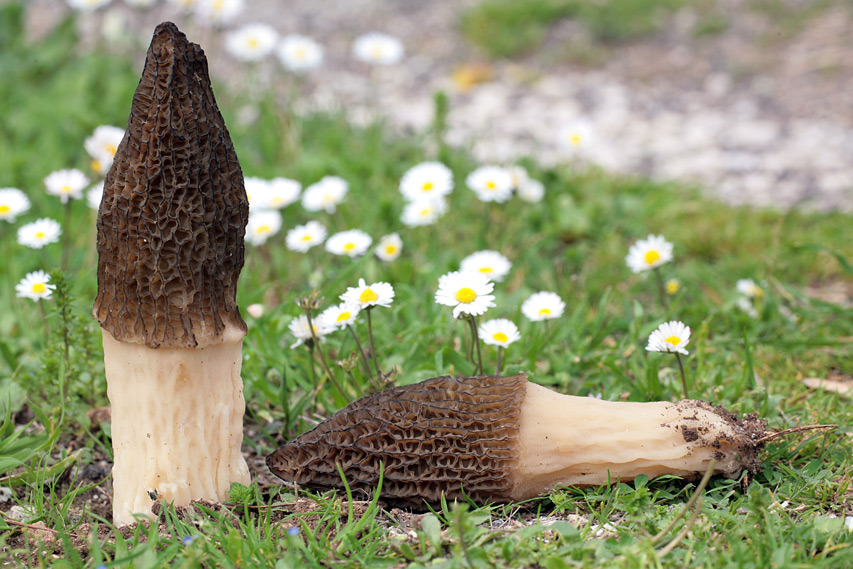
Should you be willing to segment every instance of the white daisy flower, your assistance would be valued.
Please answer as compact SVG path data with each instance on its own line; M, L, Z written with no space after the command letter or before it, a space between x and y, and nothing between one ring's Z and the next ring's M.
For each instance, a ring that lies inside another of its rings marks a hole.
M764 290L751 279L738 279L736 286L738 292L748 298L760 298L764 296Z
M499 252L491 250L482 250L474 253L464 258L460 264L460 272L478 272L483 274L491 280L498 282L502 281L509 271L512 265L510 261Z
M126 4L132 7L139 8L147 8L153 6L157 0L124 0Z
M407 170L401 178L399 189L401 193L407 200L414 201L424 198L429 198L448 195L454 188L453 172L446 166L439 162L423 162Z
M270 185L268 181L258 177L248 176L244 178L244 187L251 210L259 211L257 210L269 209Z
M457 318L461 313L477 316L486 312L488 308L496 306L494 302L495 296L491 294L494 288L494 283L485 275L481 273L455 271L441 276L439 280L438 289L435 295L436 303L453 307L453 317Z
M69 199L81 199L83 195L83 190L90 182L83 172L77 169L65 169L52 172L44 179L44 183L47 189L48 194L60 197L63 204L68 203Z
M229 23L244 9L244 0L196 0L192 3L195 5L195 13L200 20L217 26Z
M646 349L648 351L663 352L676 352L686 355L689 353L685 348L689 341L691 331L690 328L680 321L671 321L662 324L654 331L650 335Z
M301 190L301 185L298 181L282 177L278 177L268 181L268 207L275 209L282 209L297 201L299 198Z
M319 67L322 63L324 58L324 50L323 46L311 38L300 35L288 35L283 38L276 50L276 56L284 67L289 70L295 72L301 72Z
M31 206L30 201L25 193L19 189L15 188L2 188L0 191L0 220L5 220L9 222L14 222L17 216L26 212Z
M288 231L286 238L286 245L289 250L305 253L312 247L321 243L325 240L327 233L326 228L318 222L312 220L303 225L299 225Z
M565 303L560 296L553 292L545 291L541 291L533 294L522 303L521 310L523 315L531 321L541 321L559 318L563 315L565 308Z
M401 220L404 225L411 227L424 226L434 224L447 210L447 201L441 196L436 198L424 198L410 202L405 206L401 215Z
M275 210L259 210L261 211L250 212L245 234L245 241L255 246L259 246L265 244L268 239L280 231L282 224L282 218L280 213Z
M326 250L331 253L337 255L343 255L353 258L364 254L368 249L372 243L372 238L366 233L358 229L354 229L336 233L330 236L325 245Z
M528 179L517 187L516 191L519 198L530 203L538 203L544 198L545 190L544 184L541 181L533 179Z
M506 348L512 343L520 339L520 334L516 325L510 320L501 318L486 321L481 324L478 331L479 337L484 343L501 347Z
M107 5L112 0L67 0L69 6L73 9L81 11L92 11Z
M329 329L342 329L354 323L361 309L359 305L344 302L330 307L323 311L318 317Z
M44 271L40 270L28 273L16 286L16 296L22 298L28 298L34 301L50 298L56 286L49 284L50 276Z
M380 239L376 248L375 249L375 254L380 260L388 262L396 260L401 254L403 244L399 234L393 233L384 236Z
M86 193L87 206L92 209L99 210L103 195L105 181L101 180L92 185Z
M241 61L250 62L258 61L269 55L275 48L278 36L274 28L266 24L260 23L251 23L243 26L229 33L225 40L225 49L232 56Z
M347 181L337 176L326 176L319 181L307 187L303 193L302 198L302 204L305 209L313 212L323 210L329 213L334 213L338 204L343 200L349 189L349 185Z
M371 64L378 65L390 65L398 63L402 58L404 54L404 48L402 42L395 37L386 34L373 32L363 35L357 38L353 44L352 51L353 55L357 60Z
M744 296L742 296L737 299L736 304L737 307L744 312L753 319L757 319L759 315L751 299Z
M49 218L42 218L20 227L17 233L18 242L22 245L35 249L39 249L50 243L54 243L58 241L62 231L59 222Z
M584 155L592 145L593 141L592 134L593 130L587 121L578 121L562 126L558 131L558 140L559 146L566 150L569 155L574 156Z
M313 336L318 338L321 341L325 341L324 336L328 334L331 330L317 317L312 317L312 326L309 327L307 316L303 314L296 317L289 323L288 328L291 333L296 338L296 342L289 347L293 349L312 339L312 327L313 329Z
M626 262L630 269L635 273L653 269L662 265L672 260L673 245L665 240L662 235L649 235L646 239L638 241L630 247L629 252L626 258Z
M665 282L664 286L666 293L670 295L674 295L678 293L681 289L681 284L680 280L675 278L671 278Z
M507 169L499 166L489 165L485 165L476 169L467 176L466 181L466 185L475 192L480 200L486 202L504 202L510 198L513 190L513 177Z
M123 138L125 133L124 129L115 126L105 125L100 125L94 130L91 136L87 137L84 142L84 147L92 160L91 165L92 170L100 176L104 176L109 172L119 145Z
M362 309L377 306L389 307L395 297L395 292L392 286L386 282L378 282L367 285L364 279L360 278L357 287L348 287L346 292L340 295L340 299L345 303L355 305Z

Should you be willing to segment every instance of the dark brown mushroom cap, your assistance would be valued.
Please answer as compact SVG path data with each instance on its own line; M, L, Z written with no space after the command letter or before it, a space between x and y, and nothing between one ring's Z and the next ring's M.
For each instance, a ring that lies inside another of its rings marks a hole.
M380 461L385 468L381 496L394 502L423 507L424 502L438 503L443 492L449 500L467 496L478 502L505 502L510 500L512 466L517 462L520 407L526 391L527 375L522 374L510 377L480 376L464 378L438 377L416 384L389 389L355 401L310 431L296 438L267 457L267 465L273 473L285 481L320 490L344 487L336 465L341 466L351 490L367 495L379 482Z
M228 325L246 331L236 303L237 280L244 261L244 237L248 216L248 204L243 177L228 131L214 99L204 53L169 21L156 27L146 58L143 73L133 98L127 129L106 180L97 223L98 293L94 307L95 319L117 339L153 347L193 347L216 342Z

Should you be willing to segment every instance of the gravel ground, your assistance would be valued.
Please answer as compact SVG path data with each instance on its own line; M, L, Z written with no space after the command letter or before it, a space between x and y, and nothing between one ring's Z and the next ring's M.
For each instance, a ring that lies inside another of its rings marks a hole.
M423 130L433 121L433 94L440 88L450 96L449 142L467 146L483 161L510 162L521 156L533 156L546 165L564 161L595 164L616 172L698 184L710 194L731 203L784 209L797 207L822 211L853 210L853 9L833 5L779 41L769 23L743 9L744 0L721 0L733 14L729 29L710 40L695 40L696 15L687 9L675 15L659 36L610 50L601 67L591 69L569 64L556 55L579 31L571 21L555 26L539 52L517 61L490 62L458 34L459 14L475 0L349 0L343 3L300 0L246 0L247 8L221 31L209 29L162 1L146 12L136 12L115 0L106 10L87 14L78 22L86 37L93 39L101 28L131 30L118 36L146 41L157 22L172 19L209 53L213 75L240 84L246 71L221 49L222 35L246 22L267 22L281 34L299 33L314 37L327 48L324 65L307 73L303 84L310 106L346 109L355 122L370 120L377 108L401 129ZM398 65L370 70L352 60L349 49L353 38L368 31L383 31L403 39L407 57ZM30 33L44 34L67 9L62 0L30 0ZM279 76L276 60L263 61L256 77L263 81ZM466 84L452 78L460 69L483 80ZM581 145L569 143L570 134L581 134Z

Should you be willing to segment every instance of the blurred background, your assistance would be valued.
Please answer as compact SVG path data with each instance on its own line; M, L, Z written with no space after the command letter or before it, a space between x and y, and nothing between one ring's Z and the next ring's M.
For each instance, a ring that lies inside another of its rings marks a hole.
M129 54L141 64L154 25L171 19L208 53L213 81L246 99L238 118L247 124L256 119L252 95L270 86L302 107L340 110L358 124L381 118L400 130L424 131L434 123L437 92L447 96L446 141L470 148L479 160L506 162L526 155L545 165L568 161L594 164L608 171L693 183L727 202L771 207L853 211L853 4L847 0L435 0L349 0L345 2L290 0L32 0L27 5L27 32L32 39L43 38L73 10L79 10L80 49L104 48ZM294 34L311 38L322 47L322 60L309 68L290 71L273 52L249 63L228 48L228 36L256 22L273 28L278 42ZM369 32L380 32L401 40L403 56L384 65L371 65L352 57L353 40Z

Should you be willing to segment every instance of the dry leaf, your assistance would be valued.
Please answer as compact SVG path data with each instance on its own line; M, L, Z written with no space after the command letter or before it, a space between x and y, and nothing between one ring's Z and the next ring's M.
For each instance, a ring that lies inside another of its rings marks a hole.
M460 91L465 92L469 90L474 86L480 83L486 82L491 80L494 74L492 66L485 63L474 63L461 64L453 71L452 78L453 83Z
M812 389L820 389L836 393L840 395L847 396L853 395L853 381L849 380L844 381L838 380L815 378L806 378L802 380L805 385Z

